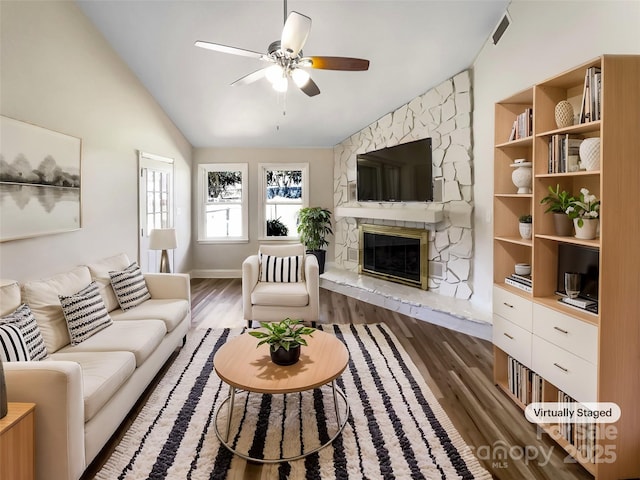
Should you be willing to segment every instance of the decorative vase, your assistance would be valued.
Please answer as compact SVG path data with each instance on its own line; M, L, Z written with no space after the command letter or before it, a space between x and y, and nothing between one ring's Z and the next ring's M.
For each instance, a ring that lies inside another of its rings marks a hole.
M571 218L567 214L563 213L553 213L554 227L556 235L561 236L568 236L572 235L573 231L573 224Z
M600 137L591 137L593 138L588 138L582 141L579 148L579 152L581 163L588 171L600 169Z
M566 100L562 100L556 105L555 110L555 120L558 128L568 127L573 125L573 120L574 113L572 105Z
M522 238L525 239L531 239L532 237L532 224L530 223L524 223L520 222L519 225L519 232Z
M4 374L3 363L0 359L0 419L5 417L7 415L8 411L7 396L5 379Z
M528 194L532 193L531 187L532 177L532 162L517 162L510 165L510 166L516 169L512 173L512 180L515 186L518 188L517 193L520 194Z
M270 352L271 359L275 364L283 366L287 366L292 365L298 362L300 355L301 348L299 344L295 346L291 346L288 351L281 347L274 351L271 347Z
M583 218L583 226L579 228L578 224L579 218L572 219L573 220L576 233L575 237L580 239L591 240L596 238L599 219L595 218Z

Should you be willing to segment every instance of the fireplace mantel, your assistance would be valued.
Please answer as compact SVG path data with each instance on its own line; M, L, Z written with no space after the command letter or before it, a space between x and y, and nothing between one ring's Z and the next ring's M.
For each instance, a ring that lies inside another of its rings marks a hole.
M337 207L335 213L335 217L343 217L377 219L408 221L412 222L437 223L443 220L444 216L444 203L440 202L350 202Z

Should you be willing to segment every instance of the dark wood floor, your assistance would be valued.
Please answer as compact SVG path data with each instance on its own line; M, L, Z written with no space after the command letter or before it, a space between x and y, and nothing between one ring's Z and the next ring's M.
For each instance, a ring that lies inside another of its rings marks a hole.
M544 433L538 433L535 426L526 421L523 412L492 384L492 347L491 343L383 309L321 288L320 306L320 323L384 323L389 326L407 351L461 435L476 453L482 464L497 479L528 479L571 480L592 478L581 466L569 461L564 451ZM240 279L193 279L191 283L193 328L243 327ZM107 458L143 403L144 397L120 430L88 470L83 478L92 478ZM260 478L260 466L252 465L237 478Z

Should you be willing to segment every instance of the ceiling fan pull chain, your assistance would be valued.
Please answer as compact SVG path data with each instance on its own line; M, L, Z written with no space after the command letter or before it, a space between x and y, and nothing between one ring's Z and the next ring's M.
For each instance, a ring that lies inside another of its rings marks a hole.
M286 23L287 17L287 0L284 0L284 23Z

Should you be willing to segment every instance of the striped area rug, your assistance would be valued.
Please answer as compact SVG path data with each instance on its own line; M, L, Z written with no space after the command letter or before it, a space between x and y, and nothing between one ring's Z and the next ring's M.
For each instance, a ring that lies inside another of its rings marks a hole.
M320 328L335 335L344 342L350 353L349 365L337 382L349 400L350 413L346 427L331 445L301 460L263 466L260 479L475 479L490 479L491 475L482 468L449 420L404 349L385 325L324 325ZM212 362L215 353L226 341L242 333L244 329L211 329L193 331L186 344L108 461L95 478L102 480L154 478L187 479L222 479L243 478L237 474L245 470L245 461L229 452L218 440L213 429L214 410L228 394L228 387L216 376ZM230 440L239 451L251 453L252 457L291 456L324 442L333 435L337 428L331 389L327 386L312 391L283 395L264 395L245 392L237 395ZM219 428L225 431L224 411L220 415Z

